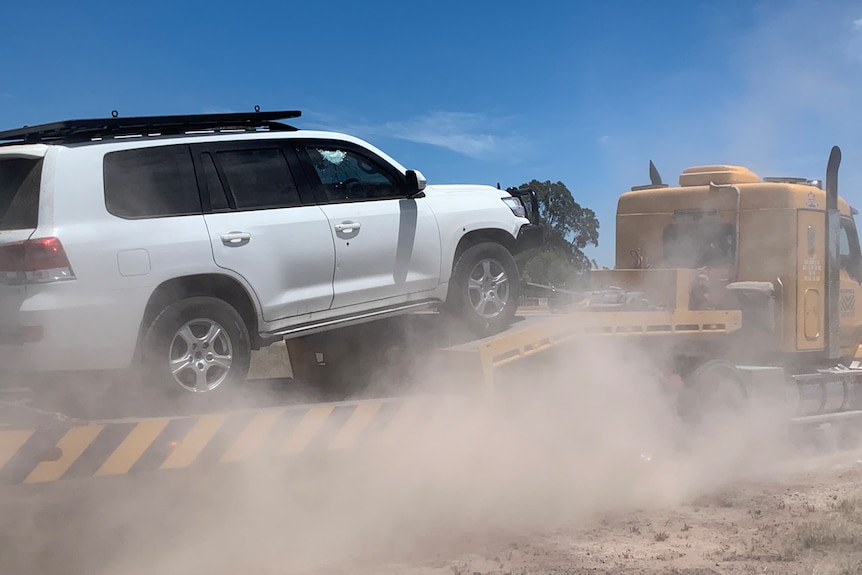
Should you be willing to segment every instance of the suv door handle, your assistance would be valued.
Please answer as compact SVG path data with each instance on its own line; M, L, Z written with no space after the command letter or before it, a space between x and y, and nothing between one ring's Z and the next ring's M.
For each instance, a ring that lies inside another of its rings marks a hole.
M251 238L251 234L246 232L230 232L230 233L221 234L220 238L223 244L228 245L243 245L248 242Z
M358 222L351 222L347 221L349 222L344 222L340 224L335 224L334 229L338 232L353 232L359 230L362 225Z

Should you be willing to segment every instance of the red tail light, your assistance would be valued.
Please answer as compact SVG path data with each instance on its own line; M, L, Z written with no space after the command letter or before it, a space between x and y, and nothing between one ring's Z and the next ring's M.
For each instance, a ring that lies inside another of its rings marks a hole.
M59 239L52 237L28 240L0 246L0 282L9 284L34 283L44 283L74 279L74 275L64 249Z

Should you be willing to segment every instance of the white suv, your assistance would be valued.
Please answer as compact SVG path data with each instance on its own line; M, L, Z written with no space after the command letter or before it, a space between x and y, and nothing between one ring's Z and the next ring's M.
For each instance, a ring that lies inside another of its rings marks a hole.
M532 216L536 211L535 196L475 185L428 185L419 171L408 170L376 147L346 134L299 130L277 120L299 116L299 112L257 112L252 113L75 120L0 132L0 342L0 369L27 372L124 369L141 364L153 379L180 391L203 392L246 377L252 350L276 341L430 307L443 307L484 334L502 329L511 321L517 305L521 280L512 254L541 240L541 228Z

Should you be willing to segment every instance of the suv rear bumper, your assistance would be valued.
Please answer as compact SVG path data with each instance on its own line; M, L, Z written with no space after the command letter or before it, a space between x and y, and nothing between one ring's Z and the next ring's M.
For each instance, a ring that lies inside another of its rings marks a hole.
M33 372L123 369L131 364L137 342L137 327L140 322L140 311L126 300L124 305L107 298L97 301L87 298L63 297L49 289L24 301L17 315L18 325L0 325L0 365L5 372Z

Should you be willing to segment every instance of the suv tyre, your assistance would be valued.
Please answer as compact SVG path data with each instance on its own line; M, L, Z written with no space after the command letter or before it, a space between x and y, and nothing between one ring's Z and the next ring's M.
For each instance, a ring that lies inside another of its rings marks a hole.
M517 265L511 253L501 244L493 242L482 242L468 248L458 259L454 267L447 299L447 308L451 315L466 325L469 330L481 336L488 336L503 330L511 324L518 305L520 294L520 281Z
M162 388L167 395L179 395L185 393L210 393L233 387L245 381L249 370L251 351L248 330L241 316L232 306L221 300L210 297L191 297L171 304L159 313L150 325L144 337L143 350L144 371L148 383Z

